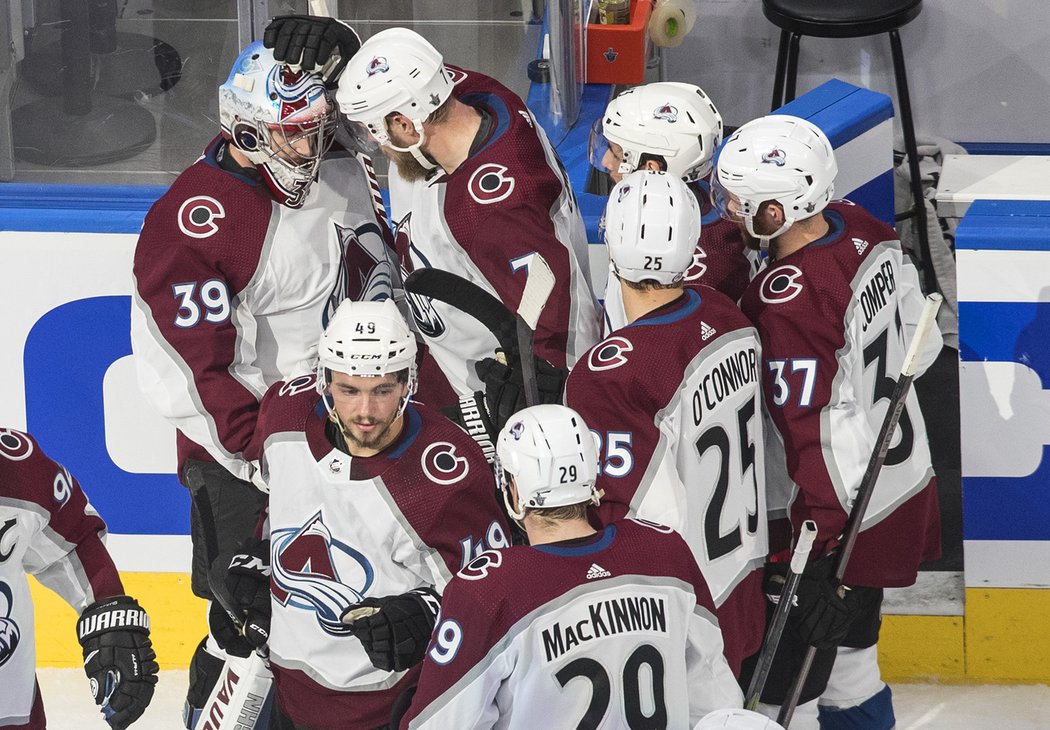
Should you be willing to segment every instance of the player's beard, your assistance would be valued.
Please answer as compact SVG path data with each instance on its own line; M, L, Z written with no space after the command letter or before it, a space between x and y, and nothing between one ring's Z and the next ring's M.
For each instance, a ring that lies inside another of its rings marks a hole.
M394 163L400 176L407 182L414 182L424 180L431 174L432 170L428 169L418 162L414 156L409 152L400 151L384 146L382 149L384 155Z
M376 419L369 420L365 425L377 425L377 428L368 433L362 433L357 430L355 422L351 421L349 425L343 425L342 431L344 436L350 444L364 449L381 450L390 444L396 436L398 432L392 432L393 427L398 423L399 415L395 414L390 420L384 423Z

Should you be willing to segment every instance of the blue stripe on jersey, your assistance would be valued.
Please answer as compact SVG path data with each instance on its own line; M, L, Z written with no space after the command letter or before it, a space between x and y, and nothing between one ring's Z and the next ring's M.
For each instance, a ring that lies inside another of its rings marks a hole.
M555 544L547 544L531 546L536 550L553 555L566 557L587 555L602 551L610 545L616 536L616 525L609 525L604 528L601 538L595 542L583 545L565 546L559 546Z
M679 308L665 314L649 318L642 318L628 325L628 327L632 327L648 325L659 325L677 322L694 313L701 306L701 298L698 292L694 289L687 287L684 291L684 300Z
M510 113L503 100L494 94L487 93L466 94L458 100L472 106L481 106L493 114L496 120L494 128L485 144L473 153L472 157L480 154L500 138L506 131L509 126Z
M417 410L409 403L405 411L405 417L404 434L403 439L398 447L387 454L387 459L395 459L400 457L414 442L421 430L422 420Z

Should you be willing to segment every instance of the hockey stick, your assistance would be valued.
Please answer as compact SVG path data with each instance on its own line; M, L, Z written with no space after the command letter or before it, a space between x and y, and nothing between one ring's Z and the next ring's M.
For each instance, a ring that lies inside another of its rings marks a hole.
M519 356L521 361L524 393L527 407L540 404L534 353L534 334L539 318L554 287L555 277L547 262L539 253L533 253L527 267L527 280L518 309L516 325Z
M917 328L908 349L873 451L859 485L853 506L840 539L834 577L840 584L860 531L863 519L901 414L917 368L917 361L924 342L934 324L942 299L941 294L933 293L927 297ZM790 693L781 708L777 720L783 727L788 727L816 654L816 647L809 646Z
M790 562L785 584L764 641L746 697L744 707L749 710L756 710L773 662L802 573L805 568L817 531L816 523L808 519L803 524Z

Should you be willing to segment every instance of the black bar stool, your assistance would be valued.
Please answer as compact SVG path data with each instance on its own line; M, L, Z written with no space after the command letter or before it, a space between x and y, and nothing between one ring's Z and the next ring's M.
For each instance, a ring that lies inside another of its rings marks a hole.
M922 188L904 56L898 30L920 14L923 0L763 0L763 12L766 18L781 29L771 110L775 110L795 98L800 40L802 36L829 38L859 38L885 33L889 35L895 76L901 125L909 164L915 221L926 288L929 292L936 291L938 287L929 249L926 211Z

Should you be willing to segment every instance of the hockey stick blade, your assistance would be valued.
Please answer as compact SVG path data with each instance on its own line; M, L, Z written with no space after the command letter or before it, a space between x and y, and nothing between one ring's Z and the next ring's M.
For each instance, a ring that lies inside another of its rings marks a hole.
M493 334L504 351L509 354L517 351L515 317L500 300L476 284L456 274L438 269L424 268L412 272L404 281L405 290L411 293L437 300L473 316Z

